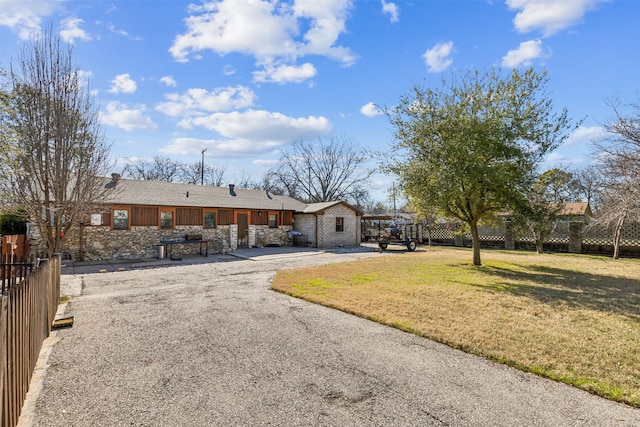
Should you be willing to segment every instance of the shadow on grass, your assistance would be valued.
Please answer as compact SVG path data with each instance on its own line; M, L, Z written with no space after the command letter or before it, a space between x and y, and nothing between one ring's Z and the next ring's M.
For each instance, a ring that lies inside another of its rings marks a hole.
M500 278L493 285L480 285L480 287L498 292L508 292L514 295L532 298L549 305L564 304L572 308L582 308L623 315L640 322L640 280L620 277L580 272L545 266L527 265L521 271L489 266L484 271L488 274Z

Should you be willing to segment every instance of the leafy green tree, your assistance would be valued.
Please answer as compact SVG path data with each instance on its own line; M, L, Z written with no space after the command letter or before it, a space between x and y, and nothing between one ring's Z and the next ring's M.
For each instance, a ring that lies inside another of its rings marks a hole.
M554 230L557 224L557 218L564 208L566 203L574 200L572 189L575 181L572 173L556 168L543 172L527 194L526 203L519 205L514 213L514 226L529 233L534 240L537 253L543 253L543 242Z
M10 235L25 234L27 229L26 225L28 217L26 211L20 208L16 208L4 212L0 212L0 235Z
M441 87L429 88L414 86L408 94L401 97L397 106L385 110L394 129L395 143L392 148L391 159L384 169L398 176L406 196L416 205L430 206L447 216L461 220L468 225L472 236L474 265L481 265L478 224L482 219L524 203L525 196L535 180L535 172L543 157L563 141L572 127L567 111L554 112L552 101L545 89L548 80L545 73L530 69L523 72L514 70L504 77L496 69L483 73L471 71L449 81L443 79Z

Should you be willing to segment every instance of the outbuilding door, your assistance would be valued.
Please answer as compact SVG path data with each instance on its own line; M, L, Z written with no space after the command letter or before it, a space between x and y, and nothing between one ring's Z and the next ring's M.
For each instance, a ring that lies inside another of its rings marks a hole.
M244 213L237 213L238 233L238 247L248 247L248 214Z

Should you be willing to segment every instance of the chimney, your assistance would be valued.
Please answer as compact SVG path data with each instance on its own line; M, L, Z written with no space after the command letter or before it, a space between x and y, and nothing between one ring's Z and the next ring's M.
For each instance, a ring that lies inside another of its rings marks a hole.
M105 183L105 188L110 189L115 188L117 184L121 177L121 175L117 173L112 173L111 176L112 180L106 184Z
M235 191L234 190L235 185L233 184L229 184L229 191L230 195L235 197L236 195Z

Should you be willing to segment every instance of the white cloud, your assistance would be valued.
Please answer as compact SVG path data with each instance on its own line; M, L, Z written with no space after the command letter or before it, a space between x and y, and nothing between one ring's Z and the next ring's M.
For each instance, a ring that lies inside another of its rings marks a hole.
M65 41L71 44L75 43L75 40L79 40L86 41L93 40L80 26L85 22L81 19L77 18L67 18L61 21L61 28L59 32L61 40Z
M446 70L453 62L451 55L453 51L454 42L450 41L449 42L436 44L433 48L427 50L423 56L429 72L437 73Z
M90 81L93 77L93 73L90 71L79 70L77 73L77 76L80 83L83 87L87 87Z
M610 0L507 0L506 3L511 10L519 10L514 19L514 26L519 32L524 33L539 29L545 37L552 35L581 21L586 12L590 11L599 3L605 2Z
M176 87L177 84L175 80L172 75L169 75L161 77L159 81L169 87Z
M270 168L277 166L280 162L279 160L275 159L270 160L264 159L257 159L253 161L252 160L252 164L259 166Z
M588 127L586 126L580 126L573 132L569 136L564 142L563 146L567 146L581 144L590 144L596 142L602 141L607 139L611 135L603 127L595 126Z
M346 32L345 24L348 17L348 12L352 5L352 0L297 0L293 7L296 18L303 21L301 26L309 26L308 31L303 35L303 39L296 42L300 47L296 53L301 54L322 55L341 62L346 65L352 65L357 60L348 48L334 45L341 34Z
M178 125L184 128L201 127L216 132L226 138L237 140L245 140L258 142L263 141L279 141L287 143L303 138L312 138L328 134L332 128L330 123L324 116L317 117L313 116L294 118L280 113L261 110L249 110L242 112L216 113L206 116L184 119Z
M128 36L128 32L122 29L117 29L113 23L110 23L106 26L108 30L115 34L117 34L123 36Z
M156 110L173 117L186 117L192 115L202 115L213 112L227 111L232 109L249 107L253 105L255 97L255 93L249 88L242 86L237 86L233 87L225 87L217 88L211 91L199 88L192 88L181 94L174 93L165 95L167 101L159 104L156 108Z
M149 116L145 115L146 110L144 106L138 106L131 108L119 102L109 102L106 106L106 113L101 113L101 123L110 126L118 127L127 131L140 130L156 130L157 126L151 119Z
M361 107L360 112L364 115L368 117L374 117L380 115L384 114L383 113L373 102L370 102Z
M262 71L256 71L253 73L255 82L262 82L287 83L291 82L300 83L315 76L317 72L314 66L308 62L300 66L290 65L284 65L273 67L268 66Z
M206 148L208 156L219 159L224 158L248 157L273 152L286 143L281 141L236 139L202 139L194 138L178 137L173 139L164 147L158 151L166 154L181 155L200 155L202 149Z
M537 58L541 58L550 56L550 51L544 52L542 48L542 42L539 40L529 40L531 41L522 42L517 49L511 50L502 58L502 66L505 67L514 68L520 66L530 66L533 60Z
M136 82L131 79L130 75L127 73L125 74L117 75L112 81L112 85L108 92L112 93L134 93L137 88Z
M352 0L299 0L292 4L263 0L257 0L250 2L240 2L232 0L222 0L198 5L190 5L188 10L191 14L185 21L187 25L186 32L175 37L174 42L169 51L177 61L186 62L195 53L210 50L221 55L233 52L245 53L254 57L257 66L266 70L258 76L270 76L270 68L279 69L284 65L294 66L296 58L308 55L318 55L327 57L347 65L355 63L355 57L348 48L336 44L338 37L346 31L345 24L349 10L352 6ZM309 72L308 66L303 65L303 72ZM266 79L271 82L279 79Z
M382 7L383 13L388 14L392 23L395 23L399 21L399 7L394 3L384 1L386 0L381 0Z
M34 0L30 1L19 0L15 1L2 1L0 9L0 25L10 27L22 40L28 40L41 32L40 27L43 19L51 16L62 9L62 2L55 0Z

